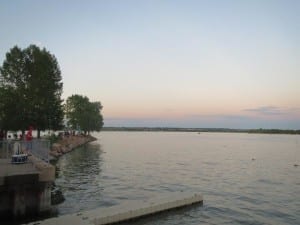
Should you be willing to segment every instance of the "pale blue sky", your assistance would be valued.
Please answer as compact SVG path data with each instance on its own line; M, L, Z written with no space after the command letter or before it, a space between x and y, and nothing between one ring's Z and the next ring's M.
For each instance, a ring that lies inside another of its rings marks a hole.
M86 95L92 100L101 101L104 106L103 112L106 126L156 126L250 128L285 128L300 129L300 1L296 0L224 1L179 1L173 0L141 1L114 0L100 1L40 1L36 0L16 1L1 0L0 5L0 63L2 64L6 52L16 44L23 48L33 43L46 48L57 57L61 68L64 85L64 99L75 93Z

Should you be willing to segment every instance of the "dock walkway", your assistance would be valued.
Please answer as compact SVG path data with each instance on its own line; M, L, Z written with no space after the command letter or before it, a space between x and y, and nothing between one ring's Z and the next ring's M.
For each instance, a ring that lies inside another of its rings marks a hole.
M149 215L173 209L190 205L197 203L202 203L203 199L202 195L195 193L189 193L177 192L150 199L149 201L129 201L125 203L118 205L106 208L100 208L84 212L68 215L61 216L31 223L29 225L34 225L38 224L43 225L64 225L68 224L77 225L102 225L116 223L125 221Z

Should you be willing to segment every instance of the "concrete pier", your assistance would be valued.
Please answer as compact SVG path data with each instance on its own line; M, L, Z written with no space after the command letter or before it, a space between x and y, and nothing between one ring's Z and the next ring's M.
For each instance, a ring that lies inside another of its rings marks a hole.
M16 218L39 214L51 210L51 185L55 178L55 169L52 165L41 160L33 156L29 156L27 162L23 164L12 164L9 158L0 159L0 217Z
M173 193L150 199L149 201L129 201L125 203L119 205L106 208L100 208L84 212L52 218L46 220L38 221L29 224L31 225L64 225L68 224L77 225L102 225L116 223L125 221L149 215L173 209L186 206L197 203L202 203L203 199L202 195L198 194L188 193L178 192L180 193Z

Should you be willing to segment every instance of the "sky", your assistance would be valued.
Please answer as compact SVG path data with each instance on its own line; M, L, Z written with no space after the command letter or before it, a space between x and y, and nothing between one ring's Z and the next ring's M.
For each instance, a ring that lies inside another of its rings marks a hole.
M44 47L57 58L62 74L64 88L62 97L65 99L73 94L80 94L88 97L92 101L100 101L104 107L102 112L106 126L192 127L207 128L263 128L300 129L300 1L296 0L194 0L99 0L95 1L63 0L25 0L0 0L0 66L4 61L6 52L16 45L24 49L32 44Z

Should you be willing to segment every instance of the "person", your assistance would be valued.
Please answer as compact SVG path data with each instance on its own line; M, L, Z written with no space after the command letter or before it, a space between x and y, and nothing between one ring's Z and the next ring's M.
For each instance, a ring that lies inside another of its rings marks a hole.
M12 144L11 135L8 135L7 139L7 143L8 151L11 152L12 150Z
M32 139L32 127L29 127L31 128L27 131L26 136L26 141L31 141Z
M27 153L23 151L21 144L19 141L15 141L15 143L13 145L13 153L11 161L11 163L15 164L24 163L27 161L28 157Z
M13 149L14 155L18 155L22 154L22 151L21 146L19 142L15 142L13 146Z
M26 137L26 141L27 145L26 143L27 149L27 150L31 150L32 148L32 137L33 139L32 134L33 127L31 126L30 125L29 129L26 134L25 139Z

